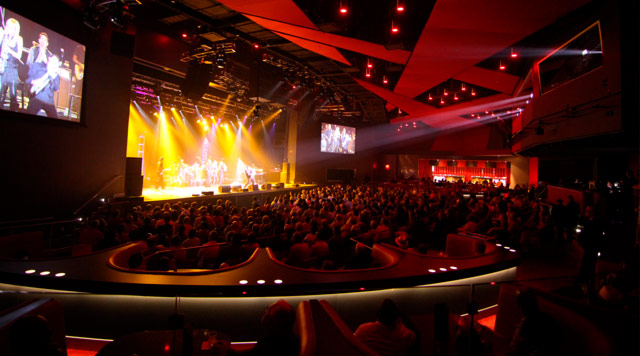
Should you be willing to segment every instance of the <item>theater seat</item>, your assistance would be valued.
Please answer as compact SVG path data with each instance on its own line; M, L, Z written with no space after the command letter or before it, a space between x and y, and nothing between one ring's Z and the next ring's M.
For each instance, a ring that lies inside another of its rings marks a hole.
M299 356L311 356L315 355L316 347L316 333L309 301L301 301L298 306L296 312L296 322L294 326L294 333L298 336L300 343L300 349Z
M315 330L319 330L316 334L316 356L357 356L361 355L370 356L380 356L361 342L353 333L327 301L323 300L310 300L309 302Z
M9 335L9 331L14 322L22 317L31 316L36 316L41 315L48 321L51 334L51 341L60 348L66 350L64 315L62 306L58 301L49 298L47 299L38 299L22 303L7 309L0 311L0 354L11 351Z

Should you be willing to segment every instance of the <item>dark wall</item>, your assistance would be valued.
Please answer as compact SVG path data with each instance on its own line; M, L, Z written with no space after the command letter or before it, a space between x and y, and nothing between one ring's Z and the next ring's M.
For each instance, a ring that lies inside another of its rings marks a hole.
M0 148L3 168L0 182L3 192L0 220L9 220L55 216L67 216L80 206L114 177L124 175L130 86L132 74L133 59L110 53L111 32L108 28L95 33L83 25L81 14L57 2L29 1L3 1L2 5L51 29L87 45L83 108L83 125L73 125L41 118L29 118L0 111ZM124 179L119 179L105 191L105 197L123 191Z

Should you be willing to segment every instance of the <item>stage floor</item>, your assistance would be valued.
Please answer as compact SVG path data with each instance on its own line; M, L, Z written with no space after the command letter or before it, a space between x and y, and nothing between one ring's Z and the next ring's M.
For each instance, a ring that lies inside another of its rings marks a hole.
M247 192L238 192L220 193L218 190L218 186L207 187L201 186L195 186L193 187L165 187L165 189L148 188L144 188L142 194L145 201L158 201L191 198L199 195L203 195L202 192L213 191L215 196L221 196L246 193ZM310 188L316 186L315 184L285 184L285 189L291 189ZM266 192L268 190L259 190L262 192Z

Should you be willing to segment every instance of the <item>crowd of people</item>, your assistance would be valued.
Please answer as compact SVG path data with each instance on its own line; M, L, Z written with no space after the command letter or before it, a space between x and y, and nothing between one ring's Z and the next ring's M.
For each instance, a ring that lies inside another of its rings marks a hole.
M80 234L79 241L98 249L130 241L145 241L149 249L131 261L131 267L152 270L175 270L183 268L222 268L246 261L257 247L269 247L280 260L292 266L327 270L369 268L380 265L371 255L371 244L382 241L419 253L436 253L444 251L448 233L463 232L486 235L526 253L534 250L551 249L558 245L579 242L585 252L580 277L582 282L596 285L594 268L598 253L605 253L610 238L607 234L609 223L594 212L594 206L587 203L583 210L570 196L566 203L546 204L535 198L541 188L517 186L513 189L488 184L438 183L424 181L414 184L394 184L346 186L342 185L320 186L306 190L285 192L265 202L254 199L250 207L236 207L228 200L136 206L125 214L108 205L94 214Z

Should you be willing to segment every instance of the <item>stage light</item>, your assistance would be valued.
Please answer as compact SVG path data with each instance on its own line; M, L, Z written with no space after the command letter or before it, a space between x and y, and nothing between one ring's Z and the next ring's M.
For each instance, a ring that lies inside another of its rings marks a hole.
M385 164L385 170L390 170L390 165L389 164Z
M464 84L466 83L462 83L461 86L461 91L466 91L467 89L466 85Z
M368 68L367 68L365 73L365 77L368 78L372 77L371 76L371 70Z
M256 49L259 49L260 47L261 46L257 43L254 43L253 47Z
M348 10L345 4L343 4L342 0L341 0L339 6L339 13L343 15L346 15L348 12Z
M370 59L367 59L367 68L373 68L373 64Z
M471 96L476 96L476 93L474 88L472 88L471 92Z
M388 80L386 76L387 75L383 75L383 84L388 84Z
M405 10L404 1L405 0L397 0L396 8L397 12L403 12Z
M188 38L188 34L186 33L182 33L182 38L186 38L184 39Z
M518 53L513 50L513 48L511 48L511 55L510 53L511 58L516 58L518 57Z
M441 105L445 104L444 98L443 100L441 97L440 102Z
M500 61L499 64L499 69L502 70L506 70L506 65Z
M392 19L391 30L392 34L395 34L399 32L399 28L395 25L394 21Z
M431 94L429 92L428 96L428 100L431 101L433 100L433 98Z
M457 93L454 93L454 100L457 100L455 101L459 100L458 95L457 97Z
M445 89L444 88L443 94L444 96L448 96L449 94L447 90Z

